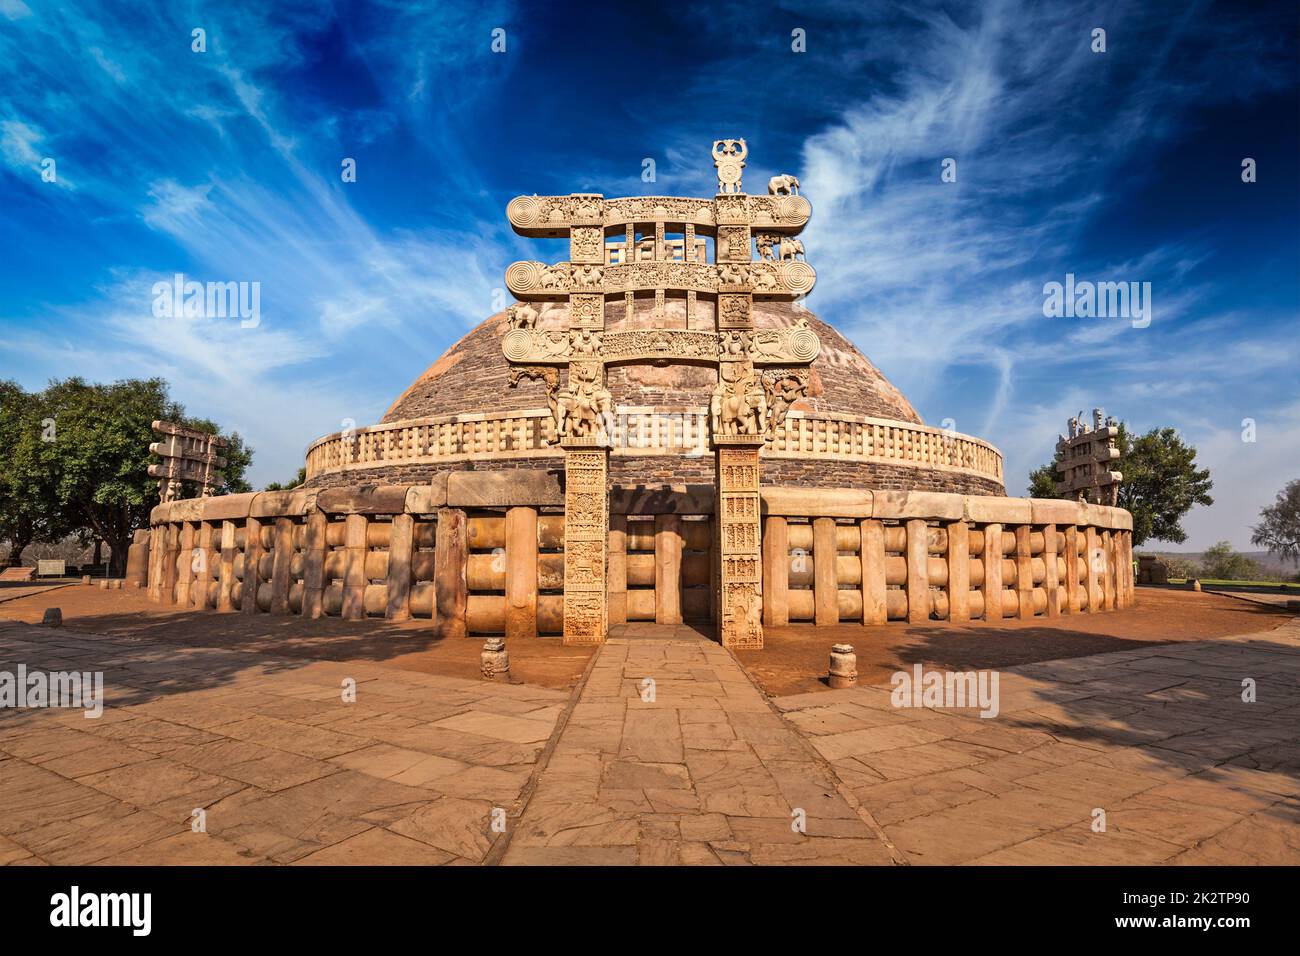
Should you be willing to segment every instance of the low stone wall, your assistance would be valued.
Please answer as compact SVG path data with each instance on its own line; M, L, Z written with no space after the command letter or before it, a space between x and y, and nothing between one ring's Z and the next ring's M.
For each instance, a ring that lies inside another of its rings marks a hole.
M418 485L373 485L258 493L179 501L154 508L149 534L132 547L133 566L147 569L148 594L157 602L198 610L390 619L430 618L441 635L505 634L508 638L560 634L563 621L563 488L557 471L518 470L496 473L457 471ZM764 620L770 624L994 619L1108 610L1133 604L1131 515L1118 509L1062 501L911 491L771 487L763 490ZM609 622L707 620L714 615L713 487L709 486L614 487L610 495Z

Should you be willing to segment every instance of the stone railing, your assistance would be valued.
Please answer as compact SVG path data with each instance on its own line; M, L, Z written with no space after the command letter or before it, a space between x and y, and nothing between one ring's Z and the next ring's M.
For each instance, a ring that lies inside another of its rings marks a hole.
M446 473L425 484L256 493L180 501L158 506L131 550L128 565L154 601L188 609L393 620L428 617L440 635L503 634L510 638L560 634L563 626L564 497L558 474L523 468L512 473ZM763 613L767 625L910 622L1046 617L1127 607L1133 603L1131 516L1125 510L1065 501L941 493L774 487L763 489ZM608 580L610 624L637 619L671 623L712 618L714 490L710 485L617 489L611 494Z
M562 457L559 448L548 443L555 438L554 422L545 408L510 413L461 415L394 422L326 436L311 444L306 455L307 477L401 465L418 465L519 458ZM766 458L873 462L970 474L1002 483L1002 455L993 445L971 436L909 423L852 415L792 411L763 453ZM612 451L613 456L709 454L709 413L702 405L673 411L637 406L617 406Z

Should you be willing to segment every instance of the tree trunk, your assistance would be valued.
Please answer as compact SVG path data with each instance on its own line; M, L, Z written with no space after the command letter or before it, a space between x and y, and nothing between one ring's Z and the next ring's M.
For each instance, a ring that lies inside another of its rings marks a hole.
M28 535L21 537L15 537L10 543L10 548L8 556L3 566L10 567L15 567L20 564L22 553L31 542L32 536Z
M125 577L127 562L128 551L130 543L130 535L122 539L108 539L106 543L110 546L108 577L113 578L120 578Z

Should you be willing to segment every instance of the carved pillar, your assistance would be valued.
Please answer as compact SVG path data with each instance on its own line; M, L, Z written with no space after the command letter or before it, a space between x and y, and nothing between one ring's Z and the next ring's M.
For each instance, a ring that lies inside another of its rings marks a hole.
M608 533L607 450L590 439L567 439L562 443L565 450L564 610L563 643L567 645L598 644L605 640L607 626L606 575Z
M719 627L723 645L734 649L760 649L764 646L761 615L762 599L759 470L759 453L762 443L761 436L757 441L715 436L718 446L716 461L720 569Z

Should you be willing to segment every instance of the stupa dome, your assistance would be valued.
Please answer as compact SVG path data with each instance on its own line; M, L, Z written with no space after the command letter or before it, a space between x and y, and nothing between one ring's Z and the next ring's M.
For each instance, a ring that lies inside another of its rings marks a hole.
M807 392L791 405L785 422L763 452L765 481L813 487L870 487L1003 494L1001 456L993 446L974 438L926 426L906 397L846 338L807 309L777 301L755 301L753 310L755 329L786 328L806 321L822 345L809 370ZM396 398L376 427L358 429L354 440L338 434L317 440L308 452L308 486L421 481L445 471L529 467L562 468L562 452L548 441L553 438L544 380L514 376L501 344L510 327L505 310L490 317L463 336ZM610 364L606 378L620 430L610 461L611 481L625 485L708 483L714 479L707 438L709 399L717 380L717 370L704 364ZM685 301L669 299L657 316L653 300L639 300L630 319L620 307L607 309L606 331L665 328L712 330L716 322L710 303L697 303L688 327ZM558 303L542 308L535 327L542 332L568 328L568 305Z

